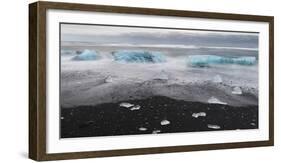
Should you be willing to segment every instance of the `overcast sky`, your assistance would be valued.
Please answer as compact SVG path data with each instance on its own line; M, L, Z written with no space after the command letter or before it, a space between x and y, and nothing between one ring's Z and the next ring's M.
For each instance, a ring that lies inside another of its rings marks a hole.
M65 24L61 24L61 41L91 42L97 44L172 44L189 45L212 46L231 46L235 47L258 48L258 33L225 32L221 32L193 30L186 30L164 29L149 28L131 27L110 26L94 25L83 25Z

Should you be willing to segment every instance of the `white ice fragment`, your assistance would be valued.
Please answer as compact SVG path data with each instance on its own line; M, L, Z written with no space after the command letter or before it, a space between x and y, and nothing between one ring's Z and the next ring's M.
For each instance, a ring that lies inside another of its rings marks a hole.
M135 105L130 103L124 102L119 105L119 106L128 108L133 106Z
M157 134L161 132L161 130L153 130L152 134Z
M208 103L217 104L221 104L226 105L227 103L221 101L214 97L211 97L208 101Z
M253 123L250 123L251 126L255 126L257 124Z
M113 78L111 76L107 76L109 77L105 78L105 82L108 83L112 83L113 82Z
M220 129L221 127L217 125L208 124L208 128L215 129Z
M204 112L197 112L199 113L194 113L193 112L192 117L196 118L201 117L205 117L206 115L206 113Z
M61 120L65 119L63 118L65 117L61 117Z
M233 88L232 93L233 94L241 95L242 93L242 91L240 87L237 86Z
M216 75L213 79L213 82L216 83L222 83L222 79L220 75Z
M148 129L144 127L140 127L139 130L142 131L146 131Z
M134 110L138 110L142 107L140 105L136 105L132 107L129 109L133 111Z
M166 73L163 69L160 73L155 75L155 79L164 80L168 80L169 78L167 73Z
M160 124L163 125L169 125L170 123L170 121L166 120L162 120Z

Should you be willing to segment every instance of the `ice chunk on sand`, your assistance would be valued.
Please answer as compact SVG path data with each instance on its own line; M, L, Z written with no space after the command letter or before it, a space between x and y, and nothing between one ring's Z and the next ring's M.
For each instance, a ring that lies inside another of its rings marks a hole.
M206 115L206 113L204 112L197 112L199 113L194 113L193 112L192 117L196 118L201 117L205 117Z
M161 132L161 130L153 130L152 134L157 134Z
M146 131L148 129L144 127L140 127L139 130L142 131Z
M233 94L241 95L242 93L242 91L240 87L237 86L233 88L232 93Z
M171 122L167 120L163 120L159 123L162 125L169 125L170 123Z
M213 82L216 83L222 83L222 79L220 75L216 75L213 79Z
M133 111L134 110L138 110L142 107L140 105L136 105L132 107L129 109Z
M113 78L111 76L107 76L109 77L105 78L105 83L112 83L113 82Z
M160 73L156 74L154 79L163 80L168 80L169 78L169 77L166 71L162 70Z
M92 60L96 60L100 58L99 54L95 51L94 50L90 50L86 49L87 50L84 50L81 54L77 55L71 59L74 59L72 60L83 61Z
M188 65L195 67L209 67L210 65L217 64L230 64L247 65L254 65L256 62L256 57L251 56L247 56L237 57L236 58L232 57L225 57L213 55L190 55L192 56L188 56L187 61Z
M135 105L130 103L124 102L122 104L121 102L119 106L128 108L133 106Z
M217 104L219 104L226 105L227 103L221 101L214 97L211 97L208 101L208 103Z
M115 61L123 62L128 63L158 63L165 62L166 60L164 56L161 52L153 51L134 50L133 50L120 50L112 53L113 56Z
M210 124L206 125L209 127L207 128L214 129L220 129L221 127L217 125Z

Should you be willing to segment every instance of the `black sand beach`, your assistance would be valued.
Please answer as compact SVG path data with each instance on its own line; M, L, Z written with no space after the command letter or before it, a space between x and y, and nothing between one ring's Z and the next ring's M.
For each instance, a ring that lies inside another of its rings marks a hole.
M89 137L102 136L130 135L143 134L150 134L155 133L159 134L164 133L191 132L201 131L224 130L249 129L258 129L258 106L253 105L249 106L237 107L227 105L203 103L199 102L190 102L179 100L177 100L162 96L155 96L147 99L137 100L121 101L117 103L108 103L91 106L80 106L68 108L61 108L61 138ZM132 106L126 107L119 105L124 102L135 105L141 107L133 110Z

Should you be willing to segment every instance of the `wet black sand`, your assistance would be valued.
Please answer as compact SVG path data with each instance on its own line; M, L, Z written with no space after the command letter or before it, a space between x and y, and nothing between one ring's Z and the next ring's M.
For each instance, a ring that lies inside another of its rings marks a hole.
M157 134L166 133L189 132L201 131L224 130L247 129L258 129L258 106L235 107L226 105L201 103L199 102L188 102L169 98L161 96L156 96L147 99L137 100L123 101L116 103L110 103L93 106L79 106L71 108L61 108L61 138L89 137L102 136L127 135L146 134L150 134L156 131L160 133ZM128 108L119 106L121 102L126 102L141 106L140 110L131 110ZM193 117L192 113L204 112L206 116ZM171 123L166 125L161 125L161 121L167 120Z

